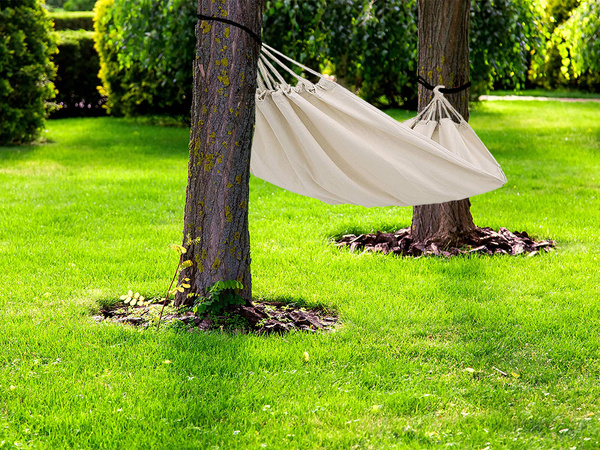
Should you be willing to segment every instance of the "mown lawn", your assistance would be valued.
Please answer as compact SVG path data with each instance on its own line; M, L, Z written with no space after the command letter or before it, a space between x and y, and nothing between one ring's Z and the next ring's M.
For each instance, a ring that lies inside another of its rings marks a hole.
M584 99L596 99L600 98L600 94L583 91L567 89L558 89L548 90L540 88L535 89L525 89L516 91L512 90L495 90L490 92L490 95L504 96L508 95L540 97L559 98Z
M177 259L168 244L181 242L187 166L187 130L152 126L110 118L49 121L46 145L0 149L0 448L331 449L437 448L484 449L594 449L600 447L600 107L597 103L521 102L487 102L473 109L471 123L506 171L509 184L498 190L472 199L474 220L481 226L503 227L557 240L557 252L533 257L474 257L455 259L405 259L375 254L352 254L330 246L330 236L359 231L392 230L410 225L411 208L372 208L328 205L281 190L258 179L252 179L250 219L255 297L325 305L338 311L342 324L335 333L267 336L144 331L94 323L90 316L100 302L112 301L131 288L151 298L165 291ZM391 111L396 118L408 118L409 112Z

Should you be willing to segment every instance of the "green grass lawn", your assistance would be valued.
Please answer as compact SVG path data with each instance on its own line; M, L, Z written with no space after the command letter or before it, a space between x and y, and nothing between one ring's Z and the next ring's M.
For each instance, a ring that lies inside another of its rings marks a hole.
M558 89L548 90L539 88L537 89L525 89L516 91L512 90L495 90L490 92L489 95L505 96L509 95L524 96L558 98L590 99L596 99L600 98L600 94L578 90L562 89Z
M90 315L99 302L111 301L131 289L150 297L163 293L170 280L177 258L167 245L181 242L187 168L188 130L153 126L110 118L49 121L46 145L0 149L0 448L322 449L444 448L477 449L597 449L600 443L600 107L595 103L484 102L473 109L471 123L505 170L509 182L504 188L472 199L474 219L479 226L503 227L557 240L557 252L533 257L486 257L405 259L377 254L352 254L330 245L330 237L346 232L392 230L410 225L411 209L331 206L286 192L255 178L251 183L250 219L255 296L336 308L343 324L334 333L269 336L143 331L92 322ZM409 112L390 111L398 119L408 118Z

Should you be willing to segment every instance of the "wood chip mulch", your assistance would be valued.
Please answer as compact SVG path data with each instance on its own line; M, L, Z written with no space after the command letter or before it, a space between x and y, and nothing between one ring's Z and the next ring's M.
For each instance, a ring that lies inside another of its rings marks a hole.
M184 309L180 311L172 310L162 316L161 324L168 324L179 323L184 325L191 331L206 331L223 329L220 324L225 324L226 329L261 334L284 333L295 331L303 331L312 333L334 329L338 322L337 317L330 312L317 308L307 309L280 302L253 302L253 306L236 306L230 307L220 316L212 316L206 315L198 316L192 311ZM144 328L156 327L156 318L163 305L155 304L143 306L130 306L118 304L111 308L101 310L93 319L97 322L108 322L126 324ZM236 326L226 325L234 316L244 320L240 320Z
M534 241L526 232L512 232L505 228L500 228L497 232L488 227L476 229L460 246L441 247L435 243L416 243L412 240L410 227L391 233L378 232L374 234L362 234L358 236L351 234L342 236L335 245L339 247L348 247L351 252L359 251L368 252L380 252L384 254L392 253L396 255L412 257L430 256L449 257L468 254L492 255L496 254L519 255L523 254L530 256L554 250L555 242L551 240Z

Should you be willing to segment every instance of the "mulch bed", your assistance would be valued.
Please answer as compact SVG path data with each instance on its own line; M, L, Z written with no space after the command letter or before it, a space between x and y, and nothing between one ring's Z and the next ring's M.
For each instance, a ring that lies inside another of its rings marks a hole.
M295 331L303 331L312 333L333 329L338 322L337 318L328 311L317 308L307 309L280 302L253 302L253 306L234 306L229 308L220 316L203 315L199 316L189 309L175 310L171 307L162 317L161 324L181 324L191 331L230 330L245 332L252 332L260 334L285 333ZM156 327L156 319L162 307L160 303L143 306L130 306L119 304L112 308L103 309L93 319L99 322L109 322L127 324L143 328ZM232 323L234 316L242 320L234 320L235 324Z
M476 229L469 237L464 240L461 246L441 247L433 242L423 244L414 242L410 228L402 229L392 233L377 232L376 234L362 234L358 236L351 234L342 236L335 245L339 247L347 247L352 251L391 253L397 255L411 257L431 256L448 257L470 254L492 255L496 254L519 255L523 254L530 256L554 250L555 242L551 240L534 241L526 232L512 232L505 228L500 228L497 232L488 227Z

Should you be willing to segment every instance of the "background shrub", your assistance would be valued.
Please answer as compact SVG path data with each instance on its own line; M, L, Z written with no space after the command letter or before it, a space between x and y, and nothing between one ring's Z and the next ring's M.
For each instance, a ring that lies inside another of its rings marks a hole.
M95 8L95 38L101 66L100 73L104 91L108 96L108 109L112 114L123 115L163 114L189 116L191 101L192 75L192 63L195 57L195 46L196 2L192 0L169 0L163 1L99 0Z
M62 12L52 12L50 15L54 23L54 28L56 31L69 30L80 30L92 31L94 30L93 23L94 13L91 11Z
M308 66L337 76L339 82L375 105L415 107L417 103L416 69L418 36L416 0L303 0L267 0L264 18L263 40L292 58ZM96 7L96 43L101 59L101 77L112 113L130 115L165 113L188 115L191 96L191 62L194 57L195 39L194 32L196 0L100 0ZM547 18L543 6L546 0L472 0L470 33L472 95L476 97L494 88L521 88L526 87L531 66L544 64L546 42L551 34L543 22ZM580 0L551 0L562 4L561 16L569 17L568 3ZM587 17L591 14L586 10L581 13ZM596 4L591 0L586 0L586 4Z
M415 0L392 0L385 2L374 2L339 0L311 0L300 2L286 1L267 1L264 18L263 35L264 41L296 60L310 67L335 73L339 83L356 92L366 100L379 106L416 106L416 69L417 29Z
M413 0L389 0L385 2L375 2L364 0L332 0L325 3L320 0L309 0L302 2L276 0L267 2L265 15L264 40L300 62L317 61L325 68L328 64L341 82L370 102L380 106L394 106L417 107L416 72L418 37L417 3ZM537 0L474 0L472 4L470 37L472 94L477 95L486 92L493 87L522 88L526 82L532 49L543 45L542 10ZM305 31L309 37L302 37Z
M53 59L58 68L55 83L58 93L55 100L60 108L51 113L51 118L91 116L105 115L105 110L102 106L105 100L100 94L97 88L100 83L98 76L100 66L98 55L94 47L93 32L82 30L68 30L59 32L58 53Z
M67 11L91 11L94 7L96 0L47 0L46 3L51 9L63 9Z
M539 0L476 0L472 2L471 13L470 47L472 95L477 96L485 93L493 88L520 89L526 86L528 72L535 50L544 46L543 10Z
M417 31L417 5L415 0L393 0L385 2L349 2L336 0L333 4L329 4L327 10L327 29L334 31L328 34L328 47L327 52L335 69L336 74L340 74L347 84L351 85L358 94L366 100L378 106L403 106L409 108L417 108L417 90L416 75L418 38Z
M294 0L284 0L280 1L266 1L262 34L263 41L299 62L314 69L323 69L327 62L325 52L328 42L327 33L322 33L327 24L323 24L323 17L326 13L329 6L327 0L311 0L299 2Z
M534 61L530 71L530 79L536 84L547 89L560 88L574 88L600 93L600 4L593 0L550 0L545 12L545 24L546 44L543 49L541 61Z
M44 126L47 101L54 96L54 87L51 81L55 73L55 68L49 57L57 50L51 21L41 2L36 0L0 0L0 74L0 145L30 142L38 137Z
M585 0L576 8L572 11L568 20L556 30L558 35L561 37L564 43L558 45L565 66L571 67L575 76L578 77L587 72L591 72L600 73L600 4L595 0Z

